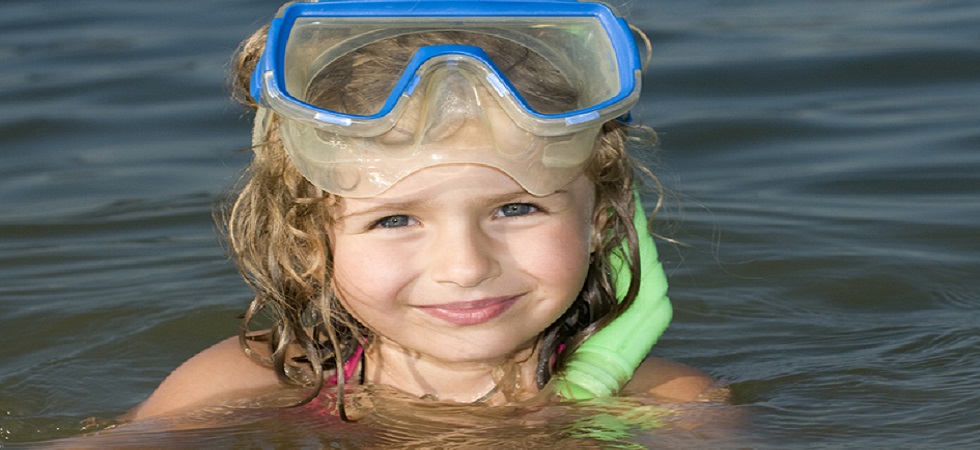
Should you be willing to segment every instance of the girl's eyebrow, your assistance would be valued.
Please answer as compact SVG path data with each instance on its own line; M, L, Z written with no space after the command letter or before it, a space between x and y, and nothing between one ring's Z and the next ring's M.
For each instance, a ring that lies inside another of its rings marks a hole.
M417 199L419 200L397 201L387 202L369 207L346 213L338 216L335 220L338 222L351 218L361 216L375 215L379 213L387 213L393 211L411 210L423 207L428 203L430 203L430 199Z
M393 201L384 203L350 212L339 216L334 219L338 222L351 218L362 216L370 216L400 211L410 211L428 207L432 202L432 198L427 198L414 199L403 201ZM485 204L495 204L511 202L517 199L529 197L536 199L546 199L566 194L569 192L565 189L560 189L550 194L542 196L535 196L523 190L496 195L488 195L483 197L480 201Z

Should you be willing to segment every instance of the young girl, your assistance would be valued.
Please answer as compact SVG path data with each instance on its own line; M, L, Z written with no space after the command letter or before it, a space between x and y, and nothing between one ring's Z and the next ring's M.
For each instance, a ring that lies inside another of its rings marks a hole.
M134 413L135 419L175 414L285 385L311 387L311 400L324 384L335 387L343 415L343 388L349 384L385 385L414 398L495 405L526 400L543 392L551 398L562 394L549 386L569 375L569 362L591 337L633 307L640 290L640 252L634 220L634 164L626 152L627 126L622 119L639 98L639 58L628 26L603 5L568 1L336 1L293 4L283 9L272 24L244 42L237 60L235 87L256 114L253 140L255 155L244 186L227 216L227 231L242 272L256 292L241 333L198 354L176 369ZM650 395L669 401L696 401L713 381L691 367L647 357L619 394ZM621 338L652 343L663 329L654 324Z

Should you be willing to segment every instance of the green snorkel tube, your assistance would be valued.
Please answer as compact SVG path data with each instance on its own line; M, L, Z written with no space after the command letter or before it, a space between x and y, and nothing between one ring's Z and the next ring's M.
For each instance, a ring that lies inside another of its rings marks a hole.
M672 317L672 309L667 295L667 280L652 237L647 231L647 220L639 195L635 193L635 209L634 222L637 232L641 271L639 291L632 305L617 318L583 342L571 355L564 371L552 381L554 390L561 398L569 400L583 400L614 395L624 387L667 327ZM615 280L617 299L621 302L629 287L631 277L623 255L628 252L625 244L612 254L612 264L616 271Z

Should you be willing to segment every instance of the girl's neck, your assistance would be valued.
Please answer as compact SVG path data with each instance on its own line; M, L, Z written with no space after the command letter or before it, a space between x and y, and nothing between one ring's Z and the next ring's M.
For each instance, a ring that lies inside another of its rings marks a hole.
M365 382L369 384L385 384L396 388L412 396L425 399L466 403L481 402L495 404L526 397L537 392L534 376L538 357L537 345L520 350L512 355L492 361L443 361L423 355L381 338L368 345L365 351Z

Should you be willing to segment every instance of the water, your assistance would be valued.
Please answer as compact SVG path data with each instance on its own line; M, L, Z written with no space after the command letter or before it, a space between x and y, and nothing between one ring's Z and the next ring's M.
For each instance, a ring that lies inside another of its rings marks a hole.
M654 41L654 57L637 117L661 133L657 172L673 194L661 231L682 242L682 246L661 245L677 316L654 353L696 366L731 384L737 402L683 413L686 426L641 427L649 407L624 400L596 406L604 415L563 407L491 420L484 432L522 440L535 431L560 440L595 426L574 422L584 414L613 417L605 426L622 431L613 443L702 447L905 447L976 448L980 443L980 422L974 410L980 399L980 234L980 40L980 3L964 0L745 0L634 1L621 7ZM4 0L0 6L0 331L0 447L70 437L100 427L146 397L174 366L208 345L235 332L249 296L215 234L210 211L246 165L250 124L225 94L226 61L240 39L271 17L278 5L271 1L215 0L147 2ZM331 421L287 413L258 413L238 421L212 421L191 430L119 429L121 442L163 446L175 442L226 445L358 446L380 437L366 424L345 428ZM736 427L713 416L744 417Z

